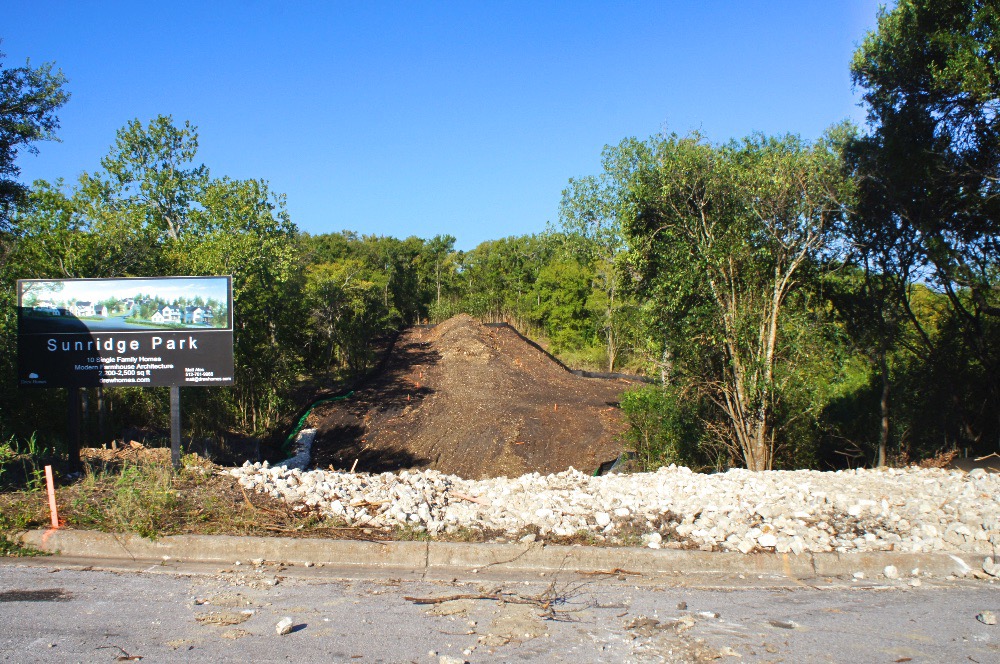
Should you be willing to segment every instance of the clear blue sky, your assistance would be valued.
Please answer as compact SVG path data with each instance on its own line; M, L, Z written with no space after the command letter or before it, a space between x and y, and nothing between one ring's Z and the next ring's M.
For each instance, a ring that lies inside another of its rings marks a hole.
M71 100L61 112L60 143L40 143L41 155L21 157L22 179L75 180L83 170L94 170L127 120L169 113L200 128L200 159L218 176L267 179L275 191L285 193L293 222L309 233L349 230L401 237L451 233L465 250L486 239L537 232L557 220L559 199L568 179L598 172L601 147L628 137L698 129L718 143L756 131L818 137L826 127L845 118L864 121L847 71L851 55L875 20L878 0L820 0L608 2L126 2L62 2L15 0L4 9L3 46L6 66L54 61L68 77Z

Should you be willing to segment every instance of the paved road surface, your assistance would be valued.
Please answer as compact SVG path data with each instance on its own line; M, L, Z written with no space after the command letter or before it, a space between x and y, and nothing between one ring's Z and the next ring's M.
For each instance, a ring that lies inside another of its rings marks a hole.
M1000 627L978 623L975 615L986 608L1000 614L1000 593L995 585L980 581L926 581L918 588L837 581L818 587L801 584L783 588L755 587L756 579L721 579L711 588L691 588L677 581L603 575L493 576L462 571L460 580L382 579L377 572L366 578L342 579L336 570L272 565L149 567L115 571L86 570L57 559L0 560L0 662L113 662L141 656L144 662L411 662L436 664L443 654L472 662L906 662L1000 662ZM457 594L491 594L500 591L512 600L468 599L420 606L405 597L437 598ZM294 619L293 633L278 637L274 626L284 616ZM534 600L547 592L554 601L549 610Z

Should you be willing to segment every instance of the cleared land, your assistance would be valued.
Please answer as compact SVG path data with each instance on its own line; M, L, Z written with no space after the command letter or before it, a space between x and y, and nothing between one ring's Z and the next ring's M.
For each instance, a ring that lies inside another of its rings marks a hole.
M621 392L633 383L623 379L584 378L573 374L549 355L508 327L488 327L463 314L430 329L412 328L401 334L383 369L349 399L316 408L308 425L319 429L314 449L315 466L322 468L349 469L357 458L357 471L380 472L411 468L431 469L472 479L502 476L515 477L530 472L555 473L571 467L590 473L620 453L621 413L618 407Z

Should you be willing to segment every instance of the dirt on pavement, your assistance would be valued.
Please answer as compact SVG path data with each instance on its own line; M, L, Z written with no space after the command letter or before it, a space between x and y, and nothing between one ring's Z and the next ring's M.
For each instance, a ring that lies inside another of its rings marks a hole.
M432 328L411 328L400 335L382 370L348 399L318 406L307 424L319 430L313 448L315 466L323 468L350 469L357 458L357 472L380 472L411 468L429 468L471 479L564 471L571 466L588 473L621 453L620 432L624 429L618 404L622 391L633 383L624 379L585 378L573 374L552 357L509 327L488 327L463 314Z

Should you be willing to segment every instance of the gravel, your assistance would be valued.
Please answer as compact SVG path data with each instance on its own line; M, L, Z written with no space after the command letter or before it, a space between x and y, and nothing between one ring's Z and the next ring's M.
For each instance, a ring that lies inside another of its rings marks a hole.
M377 528L403 527L437 536L471 530L513 541L534 533L540 539L586 535L591 541L665 548L698 548L704 550L793 553L838 551L961 552L996 556L1000 547L1000 474L937 469L869 469L829 472L803 470L755 472L739 469L716 474L702 474L673 465L654 472L593 477L572 469L557 474L470 480L429 470L368 475L334 471L293 469L253 463L229 470L245 488L288 501L299 509L313 508L350 525ZM994 570L992 558L985 567Z

